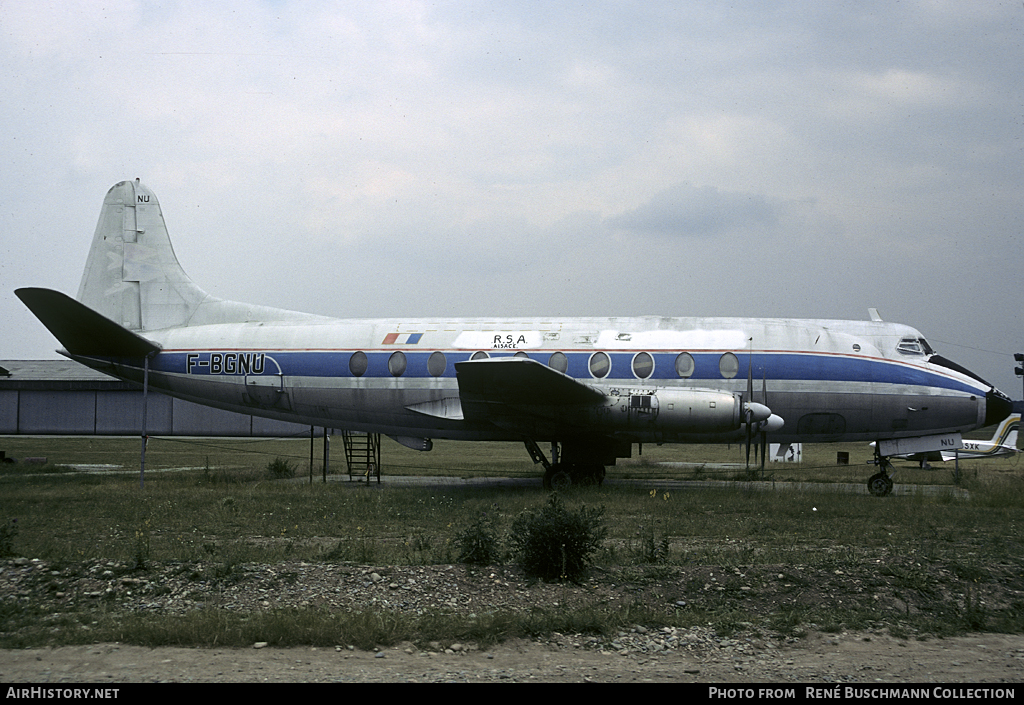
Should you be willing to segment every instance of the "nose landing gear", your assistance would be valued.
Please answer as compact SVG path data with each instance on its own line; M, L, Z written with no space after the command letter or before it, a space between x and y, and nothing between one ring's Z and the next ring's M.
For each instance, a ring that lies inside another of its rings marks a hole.
M867 482L868 492L874 496L881 497L886 496L892 492L894 484L892 479L895 473L895 469L888 457L880 455L876 449L875 464L880 467L880 471L870 477Z

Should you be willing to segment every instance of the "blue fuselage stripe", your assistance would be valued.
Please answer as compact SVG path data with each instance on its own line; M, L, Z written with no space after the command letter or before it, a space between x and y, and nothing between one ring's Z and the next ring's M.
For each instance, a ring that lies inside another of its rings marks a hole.
M150 365L153 371L180 374L220 376L269 376L333 378L394 378L389 369L389 358L396 350L364 350L368 369L361 375L353 375L349 362L354 351L169 351L158 354ZM985 391L952 377L899 361L836 354L755 352L749 359L753 379L823 382L847 382L930 387L975 394ZM674 368L678 352L651 353L655 363L652 375L644 380L633 376L631 365L636 352L607 352L611 360L611 372L604 380L643 386L648 383L689 381L712 385L726 381L719 370L720 352L692 353L694 364L693 375L681 379ZM428 370L428 361L433 351L401 350L406 359L406 368L400 378L435 379ZM589 360L594 351L564 352L568 363L566 374L587 383L600 381L589 373ZM454 363L471 359L473 351L444 351L447 363L441 379L455 379ZM746 380L748 355L739 355L740 369L733 379ZM531 358L545 364L553 351L529 352ZM491 357L508 357L515 353L491 353Z

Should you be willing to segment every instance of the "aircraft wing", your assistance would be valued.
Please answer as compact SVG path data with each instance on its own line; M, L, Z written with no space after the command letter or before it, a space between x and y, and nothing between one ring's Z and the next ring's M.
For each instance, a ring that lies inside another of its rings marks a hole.
M603 393L545 365L534 360L514 357L465 361L455 363L461 405L466 419L491 422L507 427L531 423L541 417L550 417L553 408L600 403L606 397Z
M605 397L603 393L541 363L531 359L510 357L473 360L455 363L460 395L465 404L466 400L515 405L571 405L600 403Z
M97 357L143 357L161 349L158 345L121 326L65 294L44 288L22 288L14 292L72 356Z

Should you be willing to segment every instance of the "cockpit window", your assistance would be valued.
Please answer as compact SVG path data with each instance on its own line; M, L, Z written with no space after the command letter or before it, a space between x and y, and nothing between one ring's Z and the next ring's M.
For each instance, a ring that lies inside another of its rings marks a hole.
M934 350L930 346L924 338L903 338L897 346L897 350L900 354L920 356L934 354Z

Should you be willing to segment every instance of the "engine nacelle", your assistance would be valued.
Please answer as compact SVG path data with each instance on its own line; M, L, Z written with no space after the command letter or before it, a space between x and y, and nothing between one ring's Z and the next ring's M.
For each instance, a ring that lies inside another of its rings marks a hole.
M592 407L593 421L600 426L618 431L666 431L688 433L711 433L737 431L746 420L746 408L739 394L719 390L695 388L679 389L655 388L642 390L613 390L606 398L606 403ZM771 412L761 404L751 404L752 420L756 422L767 419Z

